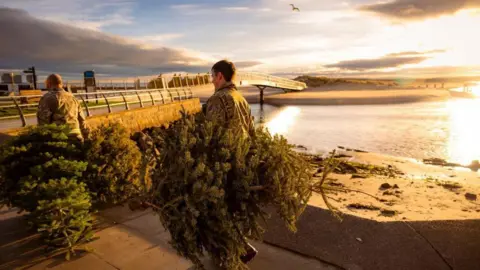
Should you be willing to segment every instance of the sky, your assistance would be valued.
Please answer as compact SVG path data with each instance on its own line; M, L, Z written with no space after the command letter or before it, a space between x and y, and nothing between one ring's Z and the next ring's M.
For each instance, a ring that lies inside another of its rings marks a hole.
M0 0L0 70L21 69L33 65L44 73L56 72L73 76L85 70L94 69L101 76L145 76L171 72L208 72L213 63L225 58L234 62L240 70L286 75L307 74L358 77L426 77L480 75L480 36L476 27L480 24L480 0L392 0L388 1L364 0L225 0L102 0ZM292 10L291 3L300 8L299 12Z

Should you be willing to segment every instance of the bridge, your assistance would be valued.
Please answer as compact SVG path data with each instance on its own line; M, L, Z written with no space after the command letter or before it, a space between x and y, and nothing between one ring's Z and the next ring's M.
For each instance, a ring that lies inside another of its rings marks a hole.
M264 89L268 87L281 89L286 92L297 91L301 91L305 89L306 85L305 83L285 78L270 75L266 74L256 73L241 73L237 75L237 85L241 87L244 86L250 86L250 85L258 87L260 91L260 104L263 105L264 101Z
M211 84L211 77L209 73L195 75L179 76L163 76L144 81L143 85L138 80L132 84L126 81L113 83L97 82L97 91L88 93L83 85L67 82L67 87L81 103L87 117L146 107L195 98L194 88ZM10 96L0 97L0 110L4 113L0 118L0 130L23 127L36 124L36 108L42 95ZM266 87L281 89L285 92L301 91L306 88L305 83L266 74L241 72L237 74L235 82L238 87L257 87L260 92L260 103L263 104L263 92Z

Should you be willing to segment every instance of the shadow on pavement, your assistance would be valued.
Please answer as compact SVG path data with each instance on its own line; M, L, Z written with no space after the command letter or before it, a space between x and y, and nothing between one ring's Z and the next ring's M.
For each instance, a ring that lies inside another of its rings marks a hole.
M268 222L267 231L263 238L265 242L313 257L347 269L375 269L390 270L407 269L411 270L420 269L478 269L478 260L480 256L480 220L430 221L411 221L379 222L348 215L343 216L342 222L333 217L327 210L308 205L297 224L298 231L293 233L286 229L283 223L275 213Z
M274 213L269 221L264 241L275 247L258 243L261 256L251 263L251 269L269 269L271 265L278 269L344 269L361 270L380 269L384 270L395 269L478 269L478 258L480 258L480 220L393 222L381 222L345 215L343 222L338 221L326 210L309 205L297 223L298 231L294 233L288 231L281 220ZM25 219L14 210L0 209L0 269L43 269L47 268L70 269L134 269L193 269L190 262L178 256L168 243L170 238L161 225L157 216L153 215L151 211L131 211L126 207L117 206L103 211L98 215L97 232L98 239L88 244L96 251L92 253L80 253L69 262L65 263L63 254L47 257L37 234L28 231ZM294 252L288 254L285 250Z

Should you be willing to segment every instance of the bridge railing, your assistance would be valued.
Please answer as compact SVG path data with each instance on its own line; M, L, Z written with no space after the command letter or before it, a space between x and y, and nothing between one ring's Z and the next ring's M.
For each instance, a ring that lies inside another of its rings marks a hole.
M103 113L111 113L114 108L117 111L122 108L127 111L132 107L141 107L158 104L163 104L177 100L192 98L193 94L191 88L198 85L205 85L211 83L211 77L209 73L198 73L197 75L156 77L144 82L143 86L138 82L131 85L125 81L117 86L113 83L107 84L98 84L97 92L86 92L83 85L70 85L66 87L74 86L75 90L83 92L73 94L82 104L87 116L91 116L93 111L103 109ZM0 120L16 119L21 120L22 126L26 126L26 117L35 116L38 102L43 95L30 95L26 96L16 96L0 97ZM238 72L236 81L239 86L252 85L259 85L286 89L291 90L302 90L306 88L305 83L266 74L250 72Z
M241 72L237 74L237 80L240 85L252 85L261 84L261 85L287 89L292 90L302 90L307 87L305 83L281 77L266 74L250 72Z
M114 111L129 110L133 108L141 108L161 104L165 104L180 100L190 99L194 97L192 90L189 88L169 88L167 89L124 90L120 91L109 91L93 92L77 93L73 94L81 104L87 116L91 116L94 111L101 110L108 113L112 113ZM16 119L21 121L23 127L27 125L26 117L36 116L36 112L38 107L38 103L43 95L30 95L28 96L16 96L0 97L0 110L6 115L0 116L0 120Z

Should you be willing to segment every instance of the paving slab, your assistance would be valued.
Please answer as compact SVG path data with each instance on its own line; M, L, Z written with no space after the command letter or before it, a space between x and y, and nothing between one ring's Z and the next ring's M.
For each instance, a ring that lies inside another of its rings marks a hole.
M76 269L101 270L116 270L116 268L93 254L86 254L83 256L78 256L72 257L71 261L64 261L62 255L60 258L47 260L28 268L28 270L44 270L48 269L55 270L72 270Z
M338 270L339 268L323 263L315 259L305 257L261 242L251 241L251 243L259 252L255 258L246 265L252 270L263 270L267 269L284 270L292 270L296 269L307 270ZM224 270L215 266L209 258L204 258L202 261L207 270ZM193 266L187 270L196 270Z
M287 270L294 269L311 270L336 270L340 268L338 268L321 262L315 259L305 257L264 243L258 242L251 242L259 252L255 259L250 263L248 265L251 270L261 270L266 269Z
M160 221L160 218L154 212L150 212L149 214L142 215L132 220L127 221L122 224L126 226L136 230L147 236L153 236L165 231L164 227L163 226Z
M39 258L44 258L43 245L39 238L39 235L29 230L27 222L23 214L18 214L18 209L15 208L9 209L5 207L0 209L0 269L13 269L25 264L26 261L33 261Z
M121 269L130 270L140 270L138 269L146 270L150 269L155 270L159 269L184 270L192 267L192 263L186 259L178 256L173 251L160 246L155 246L134 259L130 261L121 267Z
M294 269L321 270L349 269L353 270L372 269L441 269L478 269L477 264L480 253L480 221L404 222L379 222L346 215L343 222L339 222L326 210L309 206L298 222L298 232L294 234L288 231L281 220L274 214L268 225L263 242L251 242L260 252L248 266L253 270L267 269L286 270ZM95 234L100 238L88 245L94 249L94 253L85 253L72 257L71 261L65 262L62 255L51 258L46 258L37 236L28 231L23 216L13 211L0 209L0 269L60 269L64 270L83 269L185 269L194 270L191 262L179 256L168 243L171 235L164 230L157 216L147 211L130 211L127 206L111 208L97 216L102 229ZM209 258L205 256L204 261L208 270L219 269L213 266Z
M121 268L129 263L136 258L141 256L145 252L156 245L143 238L138 236L139 233L133 232L123 225L120 224L115 226L105 229L95 234L95 236L100 238L87 245L95 250L93 252L101 258L117 268Z
M105 209L99 212L98 215L107 219L113 221L117 223L122 223L136 218L137 217L153 212L150 210L143 210L131 211L128 206L129 205L124 205L122 206L115 206L111 208Z
M402 222L379 222L364 219L345 214L343 222L338 221L326 210L309 205L297 223L298 231L294 233L290 232L276 214L272 214L272 218L268 223L267 232L264 237L264 241L274 244L293 251L308 255L341 267L345 269L366 270L374 269L391 270L404 270L427 269L446 270L451 269L429 244L423 238Z
M453 269L458 270L480 269L480 220L464 220L462 221L437 221L407 222L431 244Z

